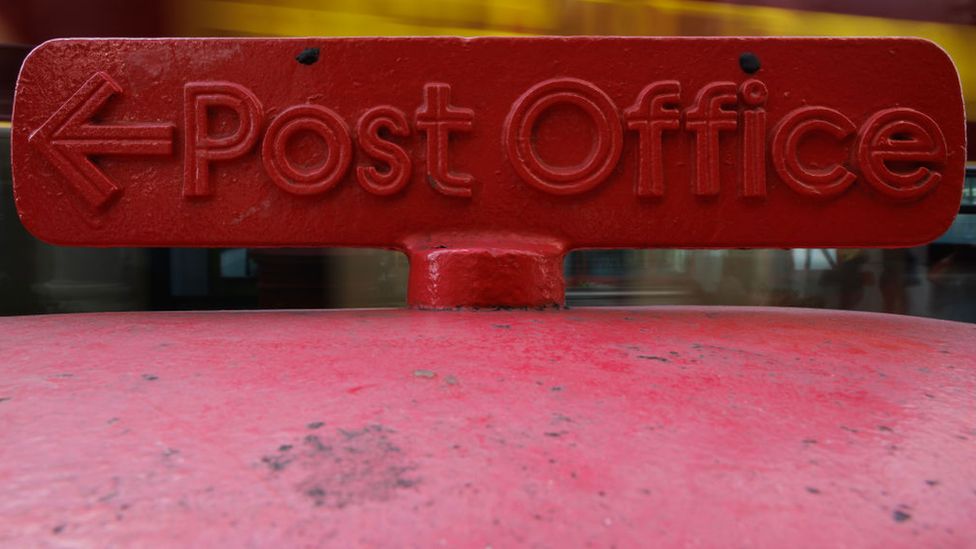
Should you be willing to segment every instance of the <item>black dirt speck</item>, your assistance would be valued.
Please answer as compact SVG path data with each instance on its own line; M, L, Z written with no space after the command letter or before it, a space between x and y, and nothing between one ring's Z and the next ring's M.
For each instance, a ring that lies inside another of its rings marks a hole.
M143 373L142 378L147 381L155 381L159 379L157 375L151 374L144 374Z
M317 422L312 422L307 424L307 428L313 430L318 429L324 426L324 422L319 421Z
M280 455L270 455L262 457L262 461L271 471L276 472L284 470L293 460L293 458Z
M263 457L261 461L273 473L273 477L294 487L316 507L338 509L371 501L386 501L396 496L398 491L418 487L423 480L416 474L417 466L394 441L396 431L381 425L368 425L355 429L343 429L306 435L302 441L278 446L278 452Z
M907 521L911 519L911 515L903 510L897 508L892 514L893 519L897 522L901 523Z
M331 451L331 446L323 443L321 439L317 436L313 435L309 435L305 437L304 441L306 445L311 447L315 450L321 452L326 452Z
M320 500L324 498L326 494L325 490L320 487L316 486L305 490L305 493L307 496L317 500ZM316 501L316 505L318 506L322 505L322 501Z

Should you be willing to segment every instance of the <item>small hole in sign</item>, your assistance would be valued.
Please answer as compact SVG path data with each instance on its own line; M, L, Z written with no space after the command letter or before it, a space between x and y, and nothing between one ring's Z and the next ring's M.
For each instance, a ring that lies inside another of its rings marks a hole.
M306 65L310 65L316 63L319 59L320 52L319 48L307 48L297 55L295 59L300 63Z
M756 72L760 69L760 60L753 52L743 52L739 58L739 63L740 67L745 73L752 74Z

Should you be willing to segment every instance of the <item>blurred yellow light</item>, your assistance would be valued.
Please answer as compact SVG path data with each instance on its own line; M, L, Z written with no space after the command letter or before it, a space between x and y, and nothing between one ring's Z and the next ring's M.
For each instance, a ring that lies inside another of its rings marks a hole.
M943 47L952 57L959 71L968 112L976 114L976 27L972 26L703 1L699 0L282 0L223 1L206 0L189 4L187 14L192 27L205 34L280 36L366 36L455 35L459 36L549 34L800 36L915 36L929 39Z

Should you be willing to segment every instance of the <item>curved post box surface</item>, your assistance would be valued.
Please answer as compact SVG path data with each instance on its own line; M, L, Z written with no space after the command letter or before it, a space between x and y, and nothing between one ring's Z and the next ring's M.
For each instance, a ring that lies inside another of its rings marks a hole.
M879 314L803 310L666 308L451 312L379 310L317 312L92 314L1 319L0 434L0 542L6 545L395 546L717 546L738 543L760 546L964 546L976 535L976 425L972 411L976 384L976 326Z

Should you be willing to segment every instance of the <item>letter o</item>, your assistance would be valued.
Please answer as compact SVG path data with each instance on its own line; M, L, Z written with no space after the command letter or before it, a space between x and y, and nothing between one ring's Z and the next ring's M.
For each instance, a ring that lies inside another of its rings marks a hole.
M348 128L343 120L333 110L317 105L296 105L285 110L273 120L269 127L262 146L262 160L266 171L276 185L286 192L299 195L315 195L326 191L336 185L344 176L350 164L352 156L352 143ZM289 139L300 131L309 131L315 133L326 142L328 156L322 165L309 169L296 167L287 157L287 147Z
M612 101L601 89L586 81L572 78L561 78L544 81L534 86L516 100L505 122L503 137L504 147L515 170L524 181L539 190L556 195L568 195L581 193L592 189L608 177L618 162L622 149L622 125L616 107ZM574 166L560 167L550 165L540 158L532 144L532 132L541 114L549 108L560 103L566 103L580 108L592 119L596 127L596 142L589 155L583 162Z

